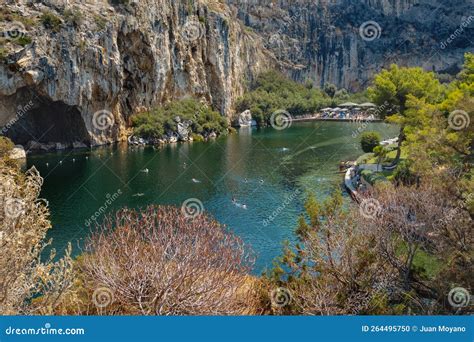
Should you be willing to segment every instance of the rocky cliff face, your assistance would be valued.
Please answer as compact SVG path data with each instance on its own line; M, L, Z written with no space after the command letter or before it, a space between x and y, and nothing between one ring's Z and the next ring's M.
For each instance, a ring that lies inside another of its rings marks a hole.
M0 41L0 126L4 126L2 132L21 144L30 141L72 143L102 144L126 138L130 115L173 100L192 95L208 103L225 115L231 115L234 101L243 91L245 83L266 68L279 68L296 80L304 81L309 79L321 86L328 82L353 90L362 89L374 73L393 62L405 65L419 65L439 71L456 71L462 61L463 53L472 48L473 19L471 0L294 0L120 0L1 0L0 31L4 33ZM446 39L456 33L449 44Z
M436 0L282 0L252 1L228 0L231 7L242 21L263 37L267 48L274 52L280 63L280 68L297 80L304 81L308 79L321 86L328 82L352 90L362 90L375 73L393 62L404 66L422 66L426 69L444 73L459 70L464 52L473 50L472 38L474 31L474 2L470 0L456 0L452 1ZM456 36L450 43L446 42L451 35Z
M29 141L102 144L122 139L126 136L127 124L132 114L169 101L192 95L210 104L225 115L231 112L233 102L243 91L244 78L250 79L270 64L258 37L244 29L240 23L232 20L229 9L217 1L139 0L126 5L111 5L106 1L42 1L10 1L2 11L7 20L2 21L4 51L0 67L0 126L6 125L4 132L20 144ZM20 35L32 40L20 46Z

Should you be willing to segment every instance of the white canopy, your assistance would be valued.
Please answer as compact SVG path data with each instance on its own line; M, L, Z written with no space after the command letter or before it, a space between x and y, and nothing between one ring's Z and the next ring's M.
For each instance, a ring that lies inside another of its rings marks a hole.
M373 108L378 107L373 103L367 102L362 104L361 103L360 107L367 107L365 108L371 107Z
M321 111L330 111L333 109L331 108L328 107L328 108L321 109Z
M338 106L342 107L355 107L359 106L359 104L351 102L346 102L348 103L344 103Z
M341 108L337 107L335 108L333 108L332 111L335 112L336 112L341 110Z

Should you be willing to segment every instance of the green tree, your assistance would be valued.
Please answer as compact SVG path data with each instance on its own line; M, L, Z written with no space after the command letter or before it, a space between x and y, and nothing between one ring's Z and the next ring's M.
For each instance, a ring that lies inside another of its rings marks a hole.
M370 131L371 132L366 132L362 133L360 140L362 150L366 153L370 153L374 151L374 148L378 146L380 144L381 138L380 134L378 132L374 132Z
M337 91L337 87L334 84L328 83L324 86L324 91L329 97L334 98L335 95Z
M368 93L372 101L379 106L382 117L387 117L389 122L400 124L400 132L396 158L394 160L393 165L398 164L401 154L401 149L402 145L405 140L405 127L407 119L406 112L410 99L422 99L427 103L432 104L439 103L442 98L443 88L433 72L426 72L421 68L408 68L392 65L389 70L384 70L375 77L372 87L369 87Z
M376 158L377 156L377 162L379 168L385 159L386 158L389 151L383 146L379 146L381 145L377 146L373 149L373 151Z

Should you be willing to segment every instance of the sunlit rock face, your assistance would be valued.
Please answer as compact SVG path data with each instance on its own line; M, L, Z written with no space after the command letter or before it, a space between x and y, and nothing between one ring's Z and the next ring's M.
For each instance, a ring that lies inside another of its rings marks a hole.
M208 103L225 115L231 116L234 100L243 93L244 85L262 70L271 66L272 56L266 54L259 37L232 18L229 8L216 1L139 0L126 5L112 5L106 1L51 1L38 3L30 1L9 1L4 11L15 12L35 23L24 27L25 35L32 38L32 42L23 46L7 43L7 56L0 61L0 126L8 125L7 135L22 143L28 140L46 143L51 141L80 142L97 145L124 139L127 134L131 115L175 99L192 96ZM46 11L59 18L60 24L52 28L42 22L41 15ZM3 22L1 31L10 33L13 23ZM80 14L80 20L71 19L71 12Z
M440 0L249 0L226 0L245 24L264 37L265 46L274 53L280 63L280 68L293 78L302 81L311 80L317 85L321 86L328 82L352 90L364 89L374 74L392 63L408 66L422 66L426 69L444 73L455 73L461 66L464 53L473 49L472 37L474 32L474 3L470 0L444 1ZM447 39L453 35L457 37L447 44Z
M11 19L0 21L0 30L3 34L0 58L0 124L2 132L22 144L27 142L99 145L125 139L130 132L130 116L175 99L192 96L212 106L228 118L233 115L233 105L248 83L260 72L269 68L278 68L294 79L301 81L312 80L315 85L322 86L328 82L353 90L363 89L376 71L394 62L403 65L422 65L427 69L455 73L462 62L463 53L472 47L474 18L465 16L472 12L472 0L406 0L150 0L130 1L126 4L112 4L126 1L86 0L15 0L4 0L0 15L16 14ZM18 32L31 40L18 45ZM45 21L44 12L60 21Z

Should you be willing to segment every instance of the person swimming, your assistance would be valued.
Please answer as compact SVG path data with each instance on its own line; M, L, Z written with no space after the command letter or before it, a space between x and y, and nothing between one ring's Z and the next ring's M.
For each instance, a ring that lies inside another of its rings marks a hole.
M192 181L192 182L197 184L200 183L201 183L201 181L197 179L193 178Z
M147 167L145 170L144 168L141 172L145 173L149 173L149 169Z
M238 203L238 202L234 196L232 199L232 202L236 207L241 208L245 210L249 209L248 208L246 204L242 204Z

